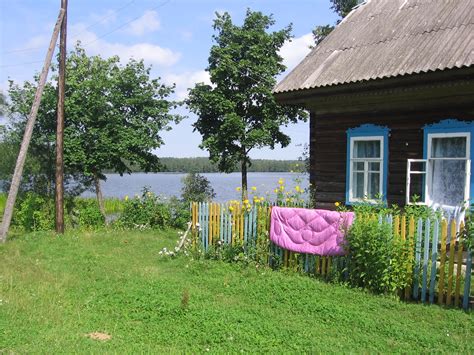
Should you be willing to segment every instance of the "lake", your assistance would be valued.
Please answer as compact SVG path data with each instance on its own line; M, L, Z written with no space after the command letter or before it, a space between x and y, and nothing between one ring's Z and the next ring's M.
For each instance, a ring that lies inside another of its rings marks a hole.
M107 181L102 183L104 197L115 197L122 198L127 195L132 197L136 194L140 194L144 186L149 186L154 193L163 196L180 196L182 185L182 178L187 174L183 173L134 173L122 177L118 174L107 174ZM257 195L262 196L269 195L274 198L273 190L278 186L278 181L280 178L284 179L286 190L294 188L297 184L296 179L301 179L300 187L304 189L308 187L308 175L297 173L248 173L248 183L249 189L253 186L257 187ZM234 199L238 199L240 195L235 188L241 185L241 173L235 173L226 174L218 173L204 173L200 175L204 175L210 182L216 193L215 201L222 202ZM95 196L94 192L88 191L83 194L84 197L90 197Z

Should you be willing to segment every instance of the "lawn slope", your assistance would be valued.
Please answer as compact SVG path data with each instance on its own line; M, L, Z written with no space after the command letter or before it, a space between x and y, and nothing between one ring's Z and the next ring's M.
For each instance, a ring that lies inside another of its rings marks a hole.
M60 238L44 232L16 237L0 247L0 352L138 352L145 351L240 352L298 352L302 351L335 352L428 352L433 351L474 353L474 316L461 311L417 304L405 304L393 299L368 295L363 292L325 283L303 276L209 261L192 261L186 258L164 259L157 254L163 246L173 247L178 234L171 232L71 232ZM101 332L111 336L110 341L91 340L87 334Z

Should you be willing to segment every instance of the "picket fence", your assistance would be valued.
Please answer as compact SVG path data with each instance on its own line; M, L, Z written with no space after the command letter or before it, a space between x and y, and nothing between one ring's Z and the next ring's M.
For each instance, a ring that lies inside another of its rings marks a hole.
M458 227L455 220L449 221L442 219L418 219L417 221L412 217L408 220L403 216L378 216L380 224L384 221L392 226L394 237L406 240L410 246L407 256L409 261L407 287L399 292L402 299L442 305L460 307L466 310L471 310L472 250L463 250L463 244L457 241L458 231L464 229L463 222ZM247 247L252 246L256 248L244 248L244 250L259 250L261 255L253 255L273 267L283 266L325 278L338 271L344 273L346 257L330 257L296 253L280 248L269 241L271 205L256 205L246 208L237 203L191 203L193 245L199 245L207 252L211 246L219 244L240 245Z

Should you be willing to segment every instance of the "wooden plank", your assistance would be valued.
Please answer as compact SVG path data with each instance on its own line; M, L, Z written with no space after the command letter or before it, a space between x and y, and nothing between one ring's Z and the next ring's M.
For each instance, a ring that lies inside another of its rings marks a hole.
M324 276L326 275L326 256L323 256L322 259L321 271L321 275Z
M401 218L400 224L400 235L402 240L405 241L406 239L406 217L404 214Z
M445 273L446 251L447 229L447 221L443 219L441 230L441 244L440 263L439 267L440 273L439 271L438 302L440 305L444 303L444 291Z
M434 301L435 289L435 285L437 269L438 242L439 226L439 220L435 218L434 225L432 243L431 265L430 278L429 298L429 302L432 304Z
M419 288L420 270L421 248L422 236L423 226L423 222L422 218L419 218L417 224L416 244L415 253L415 259L414 276L413 299L418 300L419 298Z
M426 300L427 283L428 271L429 253L430 241L430 221L428 217L425 221L425 227L423 253L423 265L422 284L421 297L421 301L423 304Z
M453 280L454 268L455 251L456 235L456 222L454 219L451 221L450 236L450 251L449 256L448 277L448 281L447 292L446 305L451 305L452 297Z
M209 228L208 241L208 245L212 245L212 240L214 223L213 214L213 205L215 205L211 202L210 204L209 202L209 225L208 223Z
M472 260L472 251L468 250L467 251L466 263L465 282L464 286L463 305L463 309L467 311L469 306L470 289L471 285L471 280L472 274L471 276Z
M460 295L461 283L462 261L463 247L463 243L460 241L458 244L457 258L456 283L454 302L455 306L458 307L459 305ZM463 231L464 227L461 222L460 230Z
M328 276L330 275L331 267L332 259L329 255L327 258L327 260L326 275Z
M394 217L393 222L393 233L394 237L398 238L400 234L400 219L398 215Z
M321 271L320 266L320 256L316 256L315 259L315 274L319 275Z
M408 232L408 244L409 248L408 253L408 259L409 261L407 265L407 285L405 288L405 300L408 300L410 297L410 291L413 286L413 273L414 253L415 221L413 216L410 217Z

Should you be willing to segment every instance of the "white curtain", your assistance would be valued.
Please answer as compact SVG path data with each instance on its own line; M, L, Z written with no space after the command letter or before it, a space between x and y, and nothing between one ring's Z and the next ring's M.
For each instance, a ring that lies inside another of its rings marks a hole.
M432 203L443 206L460 206L464 200L466 165L466 160L456 159L455 158L466 158L466 137L450 137L448 138L432 138L431 158L454 158L447 160L431 160L432 182L432 190L430 196Z

